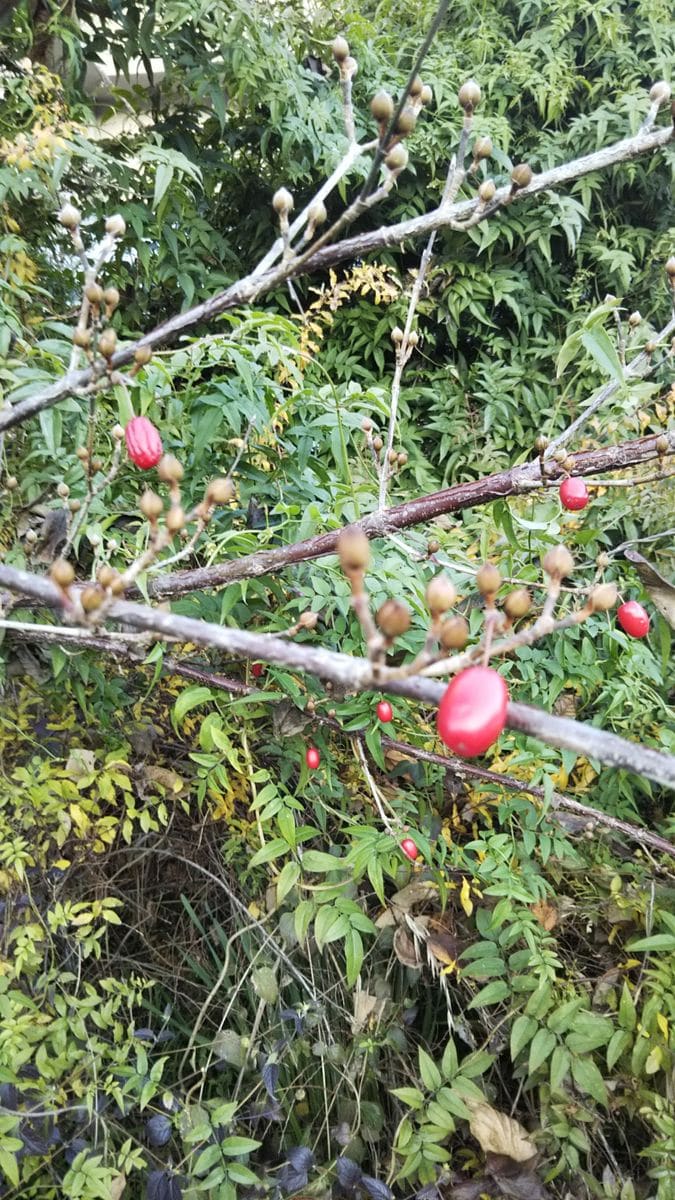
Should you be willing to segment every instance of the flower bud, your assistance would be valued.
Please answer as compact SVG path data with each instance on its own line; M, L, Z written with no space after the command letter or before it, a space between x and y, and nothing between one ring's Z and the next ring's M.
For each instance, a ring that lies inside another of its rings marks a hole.
M365 571L370 560L370 546L367 536L360 529L345 529L339 535L337 549L342 569L348 574Z
M473 156L475 160L480 161L491 157L493 152L493 144L491 139L487 135L476 139L473 148Z
M493 595L498 591L502 581L501 575L498 569L490 563L486 563L478 571L476 577L476 584L480 593L485 596Z
M168 484L179 483L183 480L184 474L184 470L182 465L175 456L168 454L164 454L160 460L157 468L159 478L164 482Z
M385 166L391 171L404 169L407 166L409 158L408 152L405 146L399 143L388 152L384 160Z
M5 488L9 491L17 490L16 489L18 486L18 480L15 475L11 475L6 477L5 482Z
M346 39L342 36L337 36L332 43L332 50L333 56L337 62L343 62L349 55L349 45Z
M444 621L440 630L440 642L444 650L461 650L466 646L469 636L469 627L465 618L461 616L454 616Z
M65 559L59 558L54 561L51 566L49 572L51 580L59 587L65 590L72 584L75 578L75 573L71 564Z
M341 64L341 73L348 79L354 76L358 70L358 64L356 59L351 56L349 56L343 60Z
M662 434L657 437L655 444L655 447L658 454L661 455L668 453L670 446L669 436Z
M423 82L419 75L416 75L410 85L409 94L412 97L420 96L423 90Z
M659 104L667 103L670 99L671 95L671 87L664 79L655 83L651 88L649 94L649 98L652 103Z
M433 92L430 85L424 84L419 97L422 105L427 106L433 101Z
M140 512L149 520L156 521L163 511L163 502L160 496L152 490L147 489L141 497L139 504Z
M72 230L76 229L81 220L81 211L72 204L65 204L58 213L58 221L65 227Z
M301 628L312 630L315 628L318 622L318 614L310 610L306 610L299 618L298 623Z
M545 572L555 579L561 579L570 575L574 569L574 561L572 555L565 545L560 544L548 550L543 559L543 567Z
M91 345L91 333L89 329L83 329L78 327L74 330L72 339L74 345L86 350Z
M379 122L386 122L392 119L394 111L394 104L391 95L386 91L382 90L375 95L371 101L370 107L373 117Z
M640 312L636 310L629 315L628 322L629 326L633 328L637 326L641 323L642 319Z
M28 529L25 535L25 540L28 545L34 545L37 541L37 533L32 529Z
M534 448L538 455L543 455L549 444L549 440L547 436L540 434L535 438Z
M430 539L427 544L427 551L429 555L433 555L439 552L440 548L440 542L436 539Z
M92 282L85 287L84 292L86 298L91 304L100 305L104 295L102 287L96 282Z
M272 200L272 205L275 212L279 215L283 215L287 216L294 208L294 200L292 194L284 187L280 187L274 194Z
M417 119L417 115L412 107L407 106L400 113L396 123L396 132L402 136L406 136L414 131Z
M136 365L141 366L145 365L152 359L153 351L151 347L147 345L141 345L136 348L134 352L134 361Z
M383 448L383 439L378 435L373 438L373 442L372 442L374 450L379 453Z
M532 168L526 163L522 163L513 168L511 175L512 184L514 189L519 189L526 188L532 182L533 176Z
M71 514L75 514L80 510L81 506L81 501L78 499L71 499L68 504L68 508Z
M508 617L512 620L523 617L529 612L532 603L531 596L527 588L522 587L515 590L507 594L504 601L504 609Z
M117 288L110 286L103 291L103 299L106 305L111 312L115 310L118 306L120 301L120 294Z
M388 639L392 639L405 633L410 628L411 616L408 607L400 601L391 598L386 600L376 613L376 622L381 631Z
M481 99L481 89L475 80L470 79L462 85L458 93L458 101L460 105L466 112L470 112L477 107Z
M67 499L70 492L69 486L63 481L58 484L56 490L60 498Z
M675 277L675 256L671 256L665 263L665 268L666 272L672 281Z
M97 580L100 586L105 589L109 589L114 580L118 577L118 572L113 568L110 565L104 564L99 569L97 573Z
M453 606L456 599L456 590L450 579L445 575L441 573L432 578L427 586L425 595L427 606L432 618L436 618Z
M397 454L397 464L401 467L406 465L409 457L407 452L402 451Z
M325 205L322 201L315 201L308 210L308 224L315 227L323 225L327 219L327 211Z
M185 513L183 509L180 505L172 505L169 509L166 515L166 528L172 534L178 533L185 525Z
M412 347L416 347L419 343L419 334L417 330L411 330L408 339L408 344Z
M478 197L482 204L486 204L492 201L496 192L496 186L493 180L487 179L482 182L478 190Z
M103 603L104 596L100 588L95 585L89 585L84 588L80 594L80 601L84 612L88 613L93 612L100 608Z
M220 505L229 503L233 498L235 490L231 480L225 477L219 477L209 482L206 493L207 503Z
M79 446L76 450L76 455L80 461L84 462L88 460L89 456L89 450L84 446Z
M394 344L399 345L402 343L404 335L402 330L399 326L395 326L391 332L391 339Z
M614 583L603 583L594 587L590 593L588 602L590 607L593 612L600 612L607 611L615 606L618 598L617 588Z
M122 441L124 438L124 429L121 424L117 423L113 427L111 431L111 435L115 441Z
M126 223L123 217L119 214L114 214L106 219L105 228L106 232L114 237L123 237L126 231Z
M113 329L107 328L101 334L98 340L98 349L101 355L107 359L111 359L117 347L117 334Z
M373 421L367 417L363 419L361 424L361 428L364 433L372 432L373 426Z

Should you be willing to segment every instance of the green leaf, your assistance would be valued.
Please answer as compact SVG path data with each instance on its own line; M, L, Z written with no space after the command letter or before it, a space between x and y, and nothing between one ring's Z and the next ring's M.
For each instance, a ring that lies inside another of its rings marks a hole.
M624 982L618 1010L618 1018L619 1024L623 1030L633 1031L636 1027L637 1021L637 1013L628 984Z
M319 951L327 944L345 936L350 929L348 920L330 904L324 904L320 908L315 920L314 929L314 935Z
M308 850L303 854L302 861L302 866L305 871L317 873L325 873L337 870L351 870L350 864L345 861L325 852L313 850Z
M573 1053L585 1054L607 1043L612 1035L613 1027L611 1020L591 1013L580 1013L575 1022L573 1031L566 1036L566 1044Z
M549 1030L545 1028L540 1028L534 1037L530 1046L530 1050L528 1064L528 1073L531 1075L548 1059L557 1043L556 1036Z
M495 1060L495 1056L485 1051L480 1050L472 1053L462 1060L460 1067L461 1076L465 1079L472 1079L485 1073Z
M496 980L486 985L472 1000L467 1007L470 1009L481 1007L486 1007L500 1002L506 999L510 994L511 990L509 984L503 981Z
M629 943L627 947L628 951L675 951L675 935L664 933L649 936Z
M579 1058L573 1056L571 1066L573 1079L579 1090L591 1096L601 1104L607 1106L607 1093L602 1076L598 1068L590 1057Z
M295 933L299 943L304 944L310 924L316 912L316 906L313 900L307 899L301 901L296 908L294 920Z
M282 870L277 881L277 904L281 905L283 901L295 885L300 877L301 871L299 864L294 861L290 861L285 864Z
M212 701L214 694L211 688L200 686L195 686L184 690L178 697L174 705L172 713L172 723L177 731L188 712L197 707Z
M628 1030L622 1029L618 1029L612 1036L607 1047L606 1058L608 1071L611 1071L622 1056L633 1044L633 1038Z
M431 1057L420 1047L418 1051L419 1068L421 1077L424 1084L427 1089L435 1092L441 1087L442 1081L441 1073Z
M561 1045L557 1045L552 1053L550 1063L550 1085L552 1090L556 1091L560 1089L562 1083L569 1073L571 1062L571 1056L568 1050Z
M351 927L345 936L346 978L348 986L353 987L357 980L362 966L364 954L363 941L359 932L355 928Z
M598 326L591 329L585 329L581 335L581 343L598 365L603 373L619 383L624 383L624 372L616 350L607 333L602 327Z
M511 1057L514 1062L522 1050L532 1039L537 1031L538 1027L537 1021L533 1018L523 1014L514 1021L511 1031L510 1046Z
M250 868L272 861L282 855L290 852L290 848L287 842L281 838L275 838L264 844L261 848L250 860L248 864Z
M220 1150L226 1155L231 1156L236 1156L249 1153L261 1146L261 1142L254 1139L241 1136L231 1136L224 1139L219 1145Z
M441 1063L441 1069L442 1075L445 1080L451 1080L456 1074L458 1070L458 1055L454 1041L451 1037L447 1043L444 1051Z
M415 1088L409 1087L401 1087L403 1088L392 1089L391 1094L400 1100L409 1107L416 1110L421 1108L424 1103L424 1096L422 1092Z

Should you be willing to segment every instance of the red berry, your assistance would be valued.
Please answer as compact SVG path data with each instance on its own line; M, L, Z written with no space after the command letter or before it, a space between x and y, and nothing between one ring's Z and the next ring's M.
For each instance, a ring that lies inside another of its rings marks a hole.
M617 611L617 619L623 630L632 637L639 638L645 637L648 633L650 628L650 619L647 612L639 602L632 600L621 605Z
M403 852L410 860L415 861L418 857L418 849L416 844L412 838L404 838L400 845Z
M381 722L386 723L390 722L393 717L393 712L391 704L387 701L380 701L377 705L376 710L378 718Z
M314 770L318 768L320 764L320 752L314 747L309 747L306 752L305 758L306 764L309 769Z
M586 507L590 498L585 482L582 477L568 477L561 483L559 491L560 501L566 509L573 511L579 511Z
M154 425L145 416L134 417L125 427L125 439L128 453L130 458L135 465L142 469L148 469L156 466L163 454L163 448L160 434Z
M258 678L262 676L265 669L264 664L259 662L254 662L251 667L251 672L254 677Z
M506 683L494 669L486 667L472 667L461 672L453 678L441 700L437 717L437 731L443 742L456 753L465 757L472 757L483 753L497 738L505 726L509 695Z

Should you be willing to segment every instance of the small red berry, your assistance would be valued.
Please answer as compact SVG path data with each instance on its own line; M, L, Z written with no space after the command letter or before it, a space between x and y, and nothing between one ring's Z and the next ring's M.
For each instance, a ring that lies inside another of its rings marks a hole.
M311 770L314 770L318 768L321 760L319 751L314 747L309 747L306 752L305 759L307 767Z
M157 465L163 454L163 447L159 432L148 418L140 416L132 418L125 427L125 439L128 453L130 458L135 465L142 469L148 469Z
M573 511L579 511L586 507L590 498L586 485L582 477L573 477L571 476L563 480L560 486L559 493L560 501L566 509Z
M419 852L416 844L412 838L404 838L400 845L403 852L411 861L416 861L418 857Z
M382 723L387 723L391 721L393 717L393 710L391 704L387 701L384 700L377 703L376 710L378 718Z
M509 698L508 688L503 678L494 669L480 666L466 669L453 678L441 700L437 717L437 731L443 742L454 752L465 757L472 757L483 753L498 737L504 728Z
M251 667L251 672L254 677L257 678L261 677L265 671L264 664L259 662L254 662Z
M645 637L649 633L650 625L649 615L639 602L632 600L621 605L617 611L617 619L623 630L632 637L639 638Z

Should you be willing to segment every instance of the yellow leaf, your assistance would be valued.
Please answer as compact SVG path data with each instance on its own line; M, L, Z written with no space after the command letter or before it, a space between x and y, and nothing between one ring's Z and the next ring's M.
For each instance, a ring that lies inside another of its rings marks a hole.
M78 804L71 803L69 807L69 813L72 820L80 833L84 835L90 830L90 820L88 816Z
M479 1143L484 1152L507 1156L518 1162L526 1162L536 1154L536 1146L529 1139L525 1128L507 1115L496 1110L489 1105L472 1099L464 1099L471 1112L470 1131Z
M473 909L473 902L471 899L471 891L469 881L467 877L464 877L461 887L460 894L460 902L464 911L467 916L471 916Z
M656 1016L657 1025L667 1042L669 1035L669 1027L667 1019L663 1013L659 1012Z

